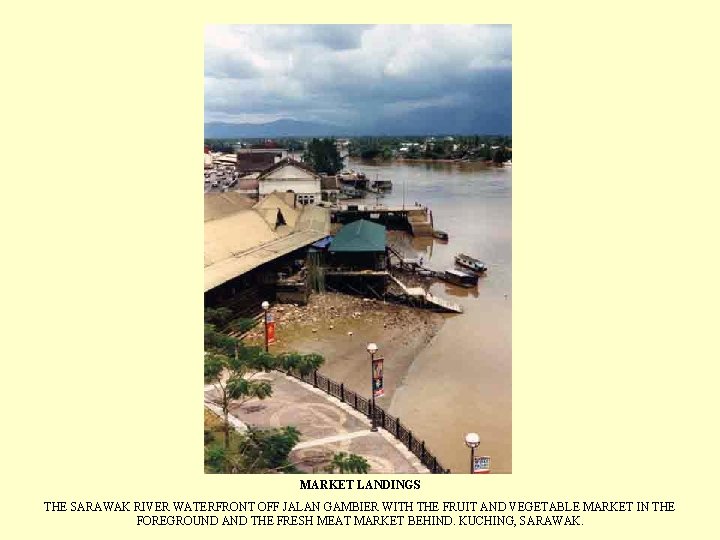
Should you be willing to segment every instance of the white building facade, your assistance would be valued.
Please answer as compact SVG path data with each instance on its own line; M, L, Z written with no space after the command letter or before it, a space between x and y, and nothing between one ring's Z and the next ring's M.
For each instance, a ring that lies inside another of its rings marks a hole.
M312 169L290 158L286 158L265 171L258 177L259 185L259 193L260 197L276 192L282 193L291 192L296 195L296 203L302 205L315 204L321 201L321 179Z

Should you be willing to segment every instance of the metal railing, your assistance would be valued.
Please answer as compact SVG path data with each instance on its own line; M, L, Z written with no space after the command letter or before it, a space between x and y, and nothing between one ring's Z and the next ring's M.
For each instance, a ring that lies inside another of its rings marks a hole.
M408 448L432 474L449 474L450 470L443 467L436 457L426 448L425 442L420 440L396 418L389 414L381 407L376 405L374 413L378 427L385 429ZM322 390L332 396L349 405L372 420L372 401L345 387L343 383L338 383L316 371L303 376L292 371L284 371L284 373Z

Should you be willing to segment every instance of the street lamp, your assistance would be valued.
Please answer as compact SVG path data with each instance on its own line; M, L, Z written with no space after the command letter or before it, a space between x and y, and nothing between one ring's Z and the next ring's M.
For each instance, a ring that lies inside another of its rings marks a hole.
M479 447L480 441L480 436L476 433L469 433L465 435L465 441L466 445L470 448L471 453L470 466L470 473L472 474L474 471L474 456L475 448Z
M377 430L376 418L375 409L375 400L374 377L373 366L374 358L374 354L378 351L378 346L374 343L369 343L367 346L367 350L371 356L371 396L372 400L371 413L371 431L376 432Z
M264 312L264 329L265 347L265 351L269 353L268 334L268 317L269 301L263 301L261 305Z

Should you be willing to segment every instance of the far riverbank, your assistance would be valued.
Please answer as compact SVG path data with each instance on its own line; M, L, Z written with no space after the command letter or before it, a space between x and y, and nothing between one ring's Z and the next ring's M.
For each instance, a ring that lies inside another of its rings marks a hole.
M469 164L483 166L490 168L502 168L507 165L500 163L494 163L491 161L471 160L463 159L439 159L419 158L415 159L401 158L381 159L373 159L361 160L362 163L378 165L397 163L405 164L418 163L456 163ZM349 158L353 161L356 161L360 158Z

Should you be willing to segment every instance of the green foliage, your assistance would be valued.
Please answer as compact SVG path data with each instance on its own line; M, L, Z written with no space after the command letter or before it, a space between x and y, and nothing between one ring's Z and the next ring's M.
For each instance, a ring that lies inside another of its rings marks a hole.
M330 175L334 175L342 169L343 164L336 146L336 140L327 138L319 139L314 138L308 145L307 149L303 156L303 160L315 169L319 173L326 173Z
M204 429L204 445L207 446L213 442L214 442L215 438L215 437L212 431L208 429Z
M263 348L256 346L247 346L240 344L237 349L236 355L230 359L229 369L239 372L258 372L262 371L267 372L278 367L278 358L269 353L265 352Z
M204 343L205 351L222 353L227 355L234 354L235 349L238 344L238 340L216 330L214 325L210 324L204 324Z
M507 157L505 149L501 145L501 147L495 150L492 156L492 162L498 164L503 163L507 161Z
M324 362L324 358L320 355L314 353L303 355L296 353L283 353L278 358L281 368L286 371L291 371L303 376L305 376L320 368Z
M341 474L367 474L370 468L369 464L365 458L354 454L347 454L344 452L340 452L335 454L332 461L325 469L326 472L333 473L336 471Z
M258 322L254 319L238 318L234 318L232 310L222 307L220 308L206 308L204 316L205 324L210 324L216 329L222 329L233 332L243 333L255 326Z
M204 320L206 324L210 324L217 328L221 328L227 325L232 319L232 310L224 307L218 308L206 308L204 314Z
M246 400L254 398L262 400L272 395L272 387L268 381L253 381L249 379L242 378L241 376L235 375L229 378L226 383L226 390L228 397L232 400Z
M299 472L289 459L289 455L300 439L300 432L294 427L288 426L283 428L271 429L262 429L254 427L249 427L246 433L234 433L232 446L226 448L211 442L205 444L205 471L212 473L221 473L225 472L242 474L275 472L282 473L294 473Z
M217 473L223 472L225 470L228 453L226 449L216 444L212 444L205 447L205 466L207 471Z
M260 347L247 347L239 345L232 356L215 352L206 352L204 362L204 379L206 384L214 384L223 395L221 401L217 403L226 409L228 400L245 400L253 398L264 399L272 394L270 383L264 382L256 382L251 380L252 376L259 372L267 372L279 366L277 358L265 352Z
M205 139L204 144L209 147L212 152L234 153L234 145L237 139Z
M295 466L290 463L288 457L294 446L299 442L300 432L294 427L289 426L279 429L267 429L263 430L251 427L246 434L241 435L238 447L238 451L242 458L242 468L245 473L267 472L273 470L280 472L296 472Z
M363 159L374 159L382 155L382 151L379 147L371 147L369 148L363 148L359 150L359 156Z
M218 353L206 352L204 360L204 380L207 385L217 380L221 377L223 371L229 362L229 358L225 355Z
M272 386L269 382L252 379L256 374L276 369L292 370L304 376L319 368L325 360L318 354L301 355L296 353L288 353L277 356L267 353L263 348L255 346L245 346L242 342L216 330L215 325L207 322L223 323L231 316L227 311L206 309L204 369L204 382L214 386L214 391L209 400L222 408L224 439L224 446L219 450L212 442L212 433L205 432L206 454L206 469L211 472L233 471L248 472L257 467L282 468L288 473L295 470L287 461L287 456L299 437L299 433L293 428L264 432L252 429L241 437L239 451L234 453L230 446L231 439L237 435L231 433L229 421L229 409L231 402L241 404L252 399L264 400L272 395Z
M266 381L253 381L252 377L262 371L268 371L277 366L277 359L258 347L246 347L236 341L231 355L211 350L205 352L204 363L204 379L206 384L212 384L215 390L211 401L222 408L226 451L229 447L230 439L229 408L232 401L243 403L251 399L265 399L272 395L272 386Z
M499 146L506 149L512 147L512 138L508 136L486 135L451 135L453 139L449 140L437 135L434 142L423 136L382 137L355 137L350 142L350 155L354 157L367 158L391 158L401 146L410 145L405 155L406 159L448 159L491 160L495 156L491 146ZM510 159L510 153L505 149L505 160ZM418 147L413 144L427 145L423 151L423 146Z
M254 319L240 318L229 321L225 327L229 331L238 333L242 334L246 332L258 324L258 321Z

